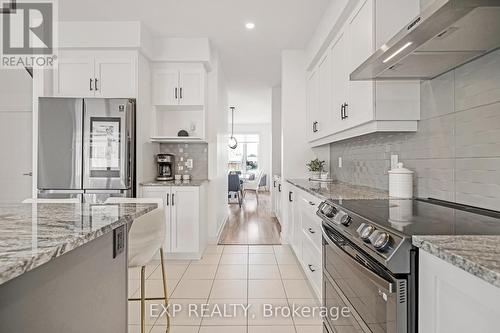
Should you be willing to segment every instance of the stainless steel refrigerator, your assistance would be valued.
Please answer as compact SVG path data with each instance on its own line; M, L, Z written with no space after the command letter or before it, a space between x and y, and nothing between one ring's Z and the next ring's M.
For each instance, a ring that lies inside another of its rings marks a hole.
M109 196L135 197L135 100L127 99L109 99L87 98L83 99L67 98L40 98L38 120L38 175L37 180L38 198L79 198L83 202L104 202Z

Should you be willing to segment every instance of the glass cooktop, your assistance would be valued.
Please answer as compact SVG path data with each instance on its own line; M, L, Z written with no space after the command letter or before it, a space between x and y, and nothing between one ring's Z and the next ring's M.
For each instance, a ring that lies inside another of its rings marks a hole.
M391 199L387 200L344 200L340 201L336 200L334 202L369 221L383 227L398 231L408 236L417 235L500 235L500 212L471 207L433 199L420 199L412 200Z

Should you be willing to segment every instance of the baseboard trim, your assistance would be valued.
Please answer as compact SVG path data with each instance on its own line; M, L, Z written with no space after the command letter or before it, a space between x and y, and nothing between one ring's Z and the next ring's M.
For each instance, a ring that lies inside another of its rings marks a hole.
M222 237L222 232L229 219L229 215L226 215L224 219L224 221L219 228L216 238L214 243L208 242L211 243L213 245L218 245L220 241L221 235Z

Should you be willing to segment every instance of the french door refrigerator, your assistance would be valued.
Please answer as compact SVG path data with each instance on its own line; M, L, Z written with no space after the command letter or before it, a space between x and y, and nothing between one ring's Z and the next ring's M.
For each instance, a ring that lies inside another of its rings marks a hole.
M38 164L37 185L39 198L78 198L83 202L95 203L104 201L110 196L135 197L135 100L130 99L66 98L40 98L38 120Z

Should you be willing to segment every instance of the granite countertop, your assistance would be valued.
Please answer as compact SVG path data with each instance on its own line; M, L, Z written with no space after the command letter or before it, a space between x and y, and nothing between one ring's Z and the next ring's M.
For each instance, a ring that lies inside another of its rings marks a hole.
M311 194L323 200L338 200L345 199L343 200L360 199L388 199L388 192L367 187L357 186L340 182L328 182L310 181L306 179L286 179L286 181Z
M455 235L451 236L413 236L413 244L423 250L471 274L476 276L497 287L500 287L500 236L466 236Z
M176 180L170 181L159 181L155 180L147 182L140 183L141 186L200 186L209 181L207 180L202 180L192 179L194 180L186 181L174 181Z
M0 285L91 241L107 233L120 226L131 222L136 218L156 208L157 204L136 204L132 203L120 204L103 204L99 205L62 203L43 203L38 204L0 204Z

